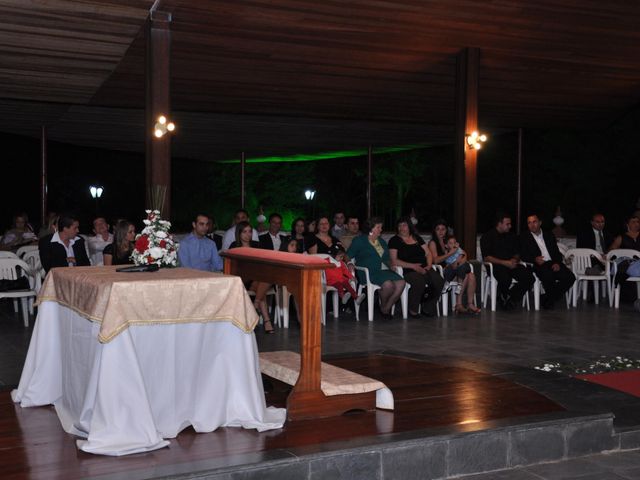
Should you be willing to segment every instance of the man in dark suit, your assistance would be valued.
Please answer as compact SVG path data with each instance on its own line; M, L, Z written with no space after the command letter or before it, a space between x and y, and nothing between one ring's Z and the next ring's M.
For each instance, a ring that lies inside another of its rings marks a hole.
M517 238L511 231L511 216L503 212L497 212L495 219L494 227L481 237L481 249L483 260L493 265L493 273L497 283L498 292L504 309L508 310L513 308L520 303L525 293L532 287L534 280L532 271L521 264ZM513 279L516 283L512 284Z
M277 213L272 213L269 217L269 227L268 231L259 235L260 248L279 251L279 250L286 251L287 241L288 238L286 234L281 233L282 221L281 215Z
M41 263L46 272L55 267L84 266L89 266L90 264L85 245L84 239L78 236L79 226L79 221L72 215L62 215L59 218L56 232L48 235L40 239L39 244L39 251Z
M563 264L563 257L558 248L555 236L550 232L543 232L541 228L542 223L536 214L527 217L528 232L523 233L520 239L522 260L533 264L534 271L542 283L545 293L541 298L541 303L544 308L549 309L553 308L555 301L571 288L575 280L575 275Z
M599 213L595 213L591 219L591 227L578 232L576 239L576 248L586 248L593 249L604 255L608 250L613 241L613 237L609 232L605 231L605 218L603 214Z

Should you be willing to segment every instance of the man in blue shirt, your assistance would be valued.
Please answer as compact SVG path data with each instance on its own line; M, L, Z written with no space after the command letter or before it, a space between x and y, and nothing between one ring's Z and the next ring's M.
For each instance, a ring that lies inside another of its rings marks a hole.
M178 258L181 266L206 271L221 271L223 268L223 261L219 255L214 241L206 237L210 219L209 215L199 213L192 224L193 228L192 232L180 242L178 253Z

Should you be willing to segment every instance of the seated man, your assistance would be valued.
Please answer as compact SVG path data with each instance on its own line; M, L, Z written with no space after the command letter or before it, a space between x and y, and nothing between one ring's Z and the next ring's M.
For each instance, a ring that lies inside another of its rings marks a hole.
M497 282L498 295L504 308L511 309L515 306L520 304L525 293L532 287L534 280L531 270L521 265L517 237L511 233L511 217L503 212L498 212L495 218L495 226L481 237L481 250L484 261L492 263L494 276ZM512 280L518 282L512 285Z
M268 231L259 235L260 248L269 250L286 251L287 247L287 242L288 236L281 232L282 218L280 214L276 213L272 213L269 217L269 226Z
M576 242L576 248L587 248L595 250L600 254L600 258L592 259L592 264L593 274L600 274L604 271L604 267L606 260L605 256L609 248L613 241L613 237L609 232L605 231L605 217L600 213L593 213L589 228L583 229L577 233Z
M89 257L92 265L97 266L101 266L104 264L103 255L103 251L105 247L113 242L113 236L109 231L109 225L104 217L98 217L93 220L93 228L94 236L89 237L86 242Z
M222 243L222 247L220 251L224 251L230 248L231 244L236 241L236 225L241 222L248 221L249 217L248 212L244 209L238 209L234 215L234 219L233 224L225 233L223 237ZM253 228L252 241L258 241L258 232Z
M542 223L536 214L527 217L528 232L522 233L520 241L522 259L526 262L534 264L534 271L542 283L545 293L541 298L542 307L548 309L553 308L555 302L563 296L574 283L576 276L563 264L563 257L558 248L556 238L552 232L543 232L541 228Z
M42 266L46 272L55 267L89 266L90 262L86 252L84 240L78 235L79 227L79 222L73 215L63 214L58 218L58 231L41 238L39 242L39 252Z
M331 230L331 235L332 235L339 240L341 240L342 236L345 234L347 229L345 223L345 214L340 211L334 214L334 224Z
M191 268L204 271L221 271L223 268L223 262L218 252L215 242L206 236L209 228L210 219L208 215L199 212L192 223L193 231L180 242L180 247L178 251L178 259L182 267Z
M342 236L340 240L346 251L350 247L352 240L357 236L361 234L360 229L359 221L358 217L354 216L347 216L346 232Z

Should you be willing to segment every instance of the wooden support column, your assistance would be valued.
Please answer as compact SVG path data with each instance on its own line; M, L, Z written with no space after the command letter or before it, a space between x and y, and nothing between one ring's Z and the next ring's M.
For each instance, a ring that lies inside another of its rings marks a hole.
M467 148L465 135L478 130L478 94L479 72L479 57L480 53L478 48L465 48L458 56L456 78L456 121L455 144L455 225L462 248L466 251L469 259L476 259L477 213L477 150Z
M41 128L40 156L41 164L40 184L41 188L41 225L45 227L47 219L47 197L48 195L47 186L47 136L46 127L43 125Z
M241 152L241 186L241 208L245 209L245 170L246 162L245 151Z
M171 120L170 103L170 55L171 33L170 28L171 14L151 9L147 28L146 49L146 127L145 131L146 143L146 198L148 207L160 210L163 217L170 218L171 206L171 134L167 133L160 138L154 137L154 126L159 116L163 115Z
M366 193L367 201L367 217L365 220L368 222L372 215L372 164L373 150L370 144L368 148L367 165L367 189ZM363 225L366 222L362 222Z

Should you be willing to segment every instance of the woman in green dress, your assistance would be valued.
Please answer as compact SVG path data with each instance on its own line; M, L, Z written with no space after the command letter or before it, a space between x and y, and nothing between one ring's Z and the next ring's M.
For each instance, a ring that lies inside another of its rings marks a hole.
M347 252L349 258L354 259L357 265L368 268L371 282L380 286L379 294L380 298L380 308L383 318L391 318L391 309L400 297L405 287L405 280L399 275L390 269L390 260L389 251L386 241L380 237L382 230L383 223L381 218L375 217L368 221L369 230L367 235L358 236L354 238Z

